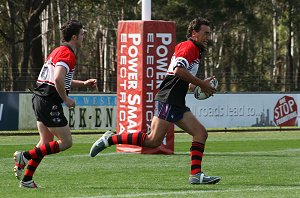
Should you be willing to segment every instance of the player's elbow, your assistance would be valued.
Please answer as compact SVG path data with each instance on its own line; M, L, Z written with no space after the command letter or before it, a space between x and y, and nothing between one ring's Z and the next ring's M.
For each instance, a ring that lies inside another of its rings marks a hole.
M179 74L180 76L181 70L182 69L184 68L180 67L176 67L173 71L174 74L178 76Z

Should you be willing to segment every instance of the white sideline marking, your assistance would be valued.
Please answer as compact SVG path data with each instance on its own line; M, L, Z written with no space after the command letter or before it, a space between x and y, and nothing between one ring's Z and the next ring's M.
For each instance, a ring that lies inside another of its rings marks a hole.
M230 154L261 154L261 155L265 154L269 154L271 153L281 155L283 151L284 153L289 152L293 152L298 153L300 150L300 149L286 149L284 150L265 151L261 151L253 152L252 151L246 152L207 152L204 154L213 155L220 155L225 154L223 155ZM54 155L50 155L46 157L48 158L66 158L85 157L89 157L91 156L87 153L88 154L70 155L58 155L60 156ZM136 153L125 153L112 152L108 153L99 154L93 158L105 157L103 156L121 155L136 155ZM184 154L189 155L189 152L175 152L175 156L177 154ZM11 159L11 157L1 158L0 156L0 161L3 160Z
M280 150L264 151L251 151L241 152L237 151L236 153L236 151L230 152L205 152L205 154L215 155L230 154L263 154L261 155L266 154L274 153L277 154L275 153L281 154L283 152L297 152L297 154L300 150L300 149L282 149L284 150ZM190 154L190 152L175 152L175 154Z
M223 155L230 154L261 154L261 155L265 154L276 153L281 154L282 152L286 153L287 152L297 152L297 154L300 150L300 149L287 149L285 150L280 150L268 151L246 152L208 152L204 154L208 154L213 155L215 154L220 155L225 154ZM115 152L111 152L109 153L101 153L94 157L92 158L97 158L106 156L119 155L136 155L136 153L129 153ZM73 155L61 156L51 155L46 157L49 158L55 158L60 157L64 158L83 157L90 157L90 155L88 154L81 154L79 155ZM184 154L188 155L191 153L187 152L175 152L175 156L177 154Z
M300 187L299 186L295 187L282 187L274 186L273 188L269 186L265 187L260 187L256 189L252 188L240 189L227 189L207 190L193 190L181 191L173 192L175 191L164 192L150 193L152 192L146 193L139 193L113 195L109 195L89 196L83 196L86 198L105 198L132 197L154 196L173 195L181 195L196 194L200 194L229 192L239 192L252 191L256 192L265 191L275 190L278 191L279 189L282 190L291 190L300 189ZM82 198L80 197L73 197L76 198Z

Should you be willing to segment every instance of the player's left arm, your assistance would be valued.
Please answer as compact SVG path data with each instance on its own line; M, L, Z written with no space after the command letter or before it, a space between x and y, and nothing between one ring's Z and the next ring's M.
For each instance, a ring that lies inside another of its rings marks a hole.
M72 86L73 88L84 87L96 88L97 86L97 80L95 79L89 79L84 81L80 80L72 80Z

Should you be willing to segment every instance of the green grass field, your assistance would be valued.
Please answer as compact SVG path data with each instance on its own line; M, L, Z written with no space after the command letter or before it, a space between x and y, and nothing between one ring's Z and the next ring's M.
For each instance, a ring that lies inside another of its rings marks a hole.
M18 187L19 181L13 176L13 161L12 156L15 150L26 150L32 148L38 140L38 136L0 136L0 174L2 179L0 183L0 197L10 198L15 197L85 197L89 198L116 197L180 197L184 198L191 197L252 197L256 198L277 197L300 197L300 131L291 132L265 132L243 133L209 133L203 165L204 172L210 175L218 175L223 178L218 185L188 185L189 167L189 151L191 136L184 134L175 134L175 155L148 155L115 153L115 146L110 147L94 158L89 158L88 153L91 145L100 135L73 135L74 144L72 148L67 151L54 155L45 157L36 172L34 179L41 188L37 189L23 189Z

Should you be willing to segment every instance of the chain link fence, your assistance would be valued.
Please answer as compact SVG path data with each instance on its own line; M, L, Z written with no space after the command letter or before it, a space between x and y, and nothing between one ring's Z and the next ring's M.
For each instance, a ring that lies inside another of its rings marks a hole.
M299 91L300 82L296 80L292 80L276 79L266 79L266 76L264 74L258 75L247 75L240 73L216 73L215 75L219 82L218 92L276 92L295 91ZM87 88L80 88L72 89L72 92L81 92L90 91L99 93L113 93L117 91L117 73L116 66L108 69L101 69L94 67L90 65L78 65L74 75L74 79L83 80L92 78L96 78L98 82L97 85L97 89L90 90ZM4 66L0 68L0 91L28 91L29 88L35 87L36 80L38 74L33 74L27 71L28 75L18 76L10 71L10 68ZM200 76L200 78L204 79L204 76Z

